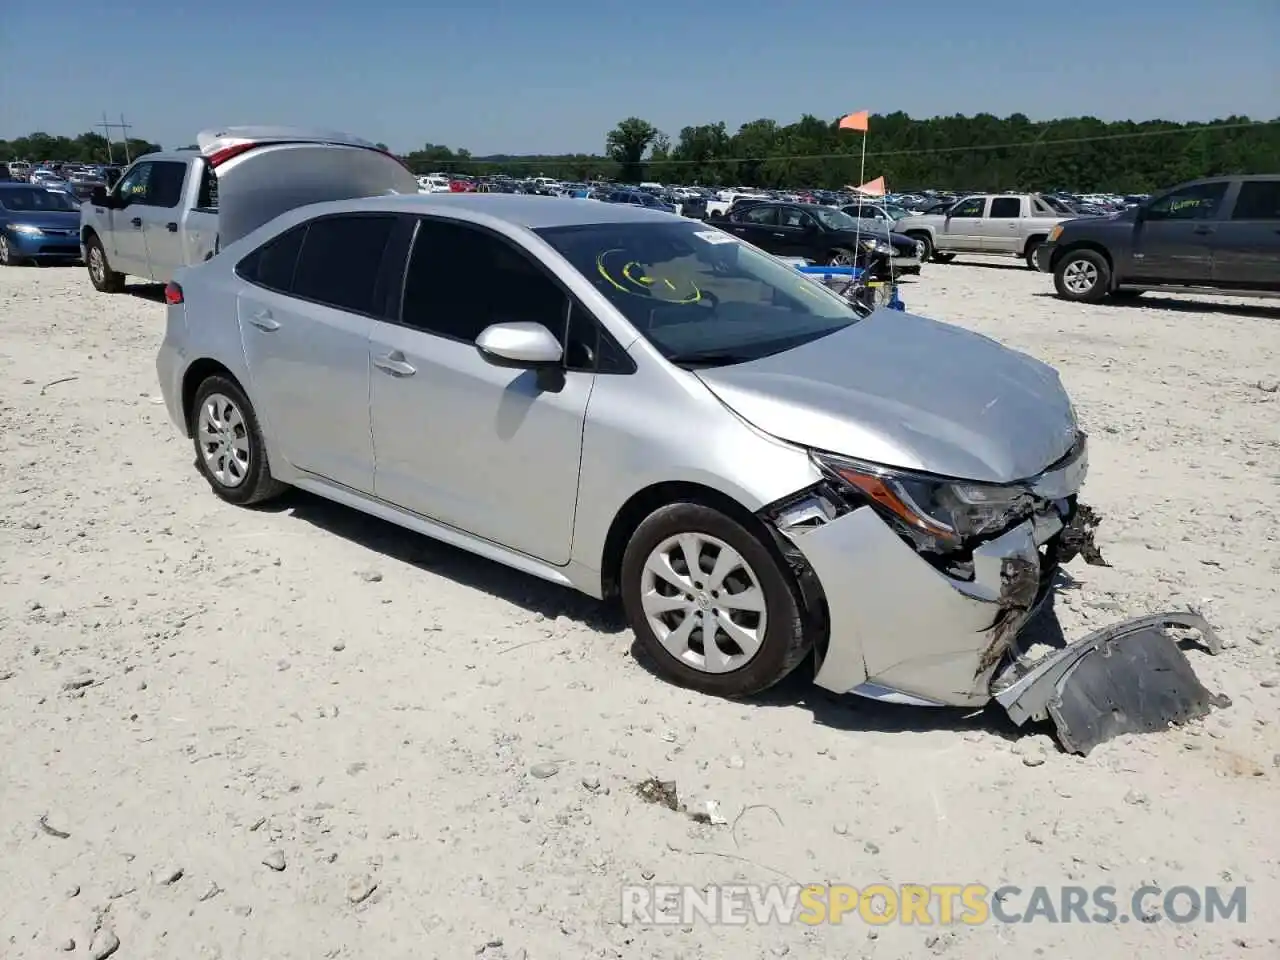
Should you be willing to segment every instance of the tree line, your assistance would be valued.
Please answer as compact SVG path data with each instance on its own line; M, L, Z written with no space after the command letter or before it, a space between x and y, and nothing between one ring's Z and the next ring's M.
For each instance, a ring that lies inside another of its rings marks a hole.
M838 188L883 175L891 189L1007 190L1012 189L1147 192L1197 177L1223 174L1280 172L1280 118L1260 123L1243 116L1186 124L1158 120L1106 122L1090 117L1034 121L1019 113L1002 119L988 113L919 119L898 112L870 117L863 168L863 134L840 129L837 121L806 115L790 125L767 119L751 120L732 132L723 121L682 128L673 138L640 117L625 118L606 134L603 154L473 156L469 151L431 143L402 157L416 173L506 174L519 177L544 176L576 180L601 179L713 185ZM10 141L0 140L0 162L13 159L107 162L109 144L104 136L88 132L72 138L35 133ZM135 138L129 141L130 157L160 150L160 145ZM109 155L119 163L125 155L124 143L113 143Z

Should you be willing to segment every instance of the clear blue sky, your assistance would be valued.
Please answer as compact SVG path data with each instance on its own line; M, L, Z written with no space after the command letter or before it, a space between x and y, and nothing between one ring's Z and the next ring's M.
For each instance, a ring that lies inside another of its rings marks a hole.
M342 129L406 152L429 141L483 153L600 152L606 131L624 117L638 114L674 137L682 126L724 119L731 127L762 116L790 122L806 112L827 118L858 109L924 115L1023 112L1034 119L1086 114L1108 119L1208 119L1233 113L1268 119L1280 116L1280 0L1016 0L804 0L647 0L473 0L444 5L387 0L136 0L85 9L12 0L0 16L0 138L38 131L74 135L91 128L105 110L134 124L133 134L173 147L190 143L200 128L243 123L281 123Z

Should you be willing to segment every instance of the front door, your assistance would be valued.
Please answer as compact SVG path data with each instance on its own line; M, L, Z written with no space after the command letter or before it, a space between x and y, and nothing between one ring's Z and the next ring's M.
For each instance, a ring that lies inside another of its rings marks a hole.
M770 251L778 255L793 257L813 257L820 254L814 250L814 244L819 232L819 224L809 213L795 207L780 207L778 211L778 223L770 238L774 246Z
M366 494L373 493L373 452L369 416L369 334L385 303L384 254L398 219L392 216L342 215L320 218L286 232L242 261L238 272L247 281L237 298L237 309L252 385L251 398L270 432L273 450L295 467Z
M141 204L145 203L154 163L143 161L134 164L122 178L113 192L117 205L107 212L110 226L107 237L103 237L110 267L114 271L138 277L150 276Z
M482 358L473 343L482 330L494 323L520 321L541 323L566 345L573 301L542 265L513 241L473 225L445 219L423 218L419 223L405 275L398 322L377 322L369 346L373 369L370 400L375 457L375 494L387 502L555 565L570 561L586 408L596 375L589 369L576 369L570 349L562 380L550 382L536 372L493 366Z
M1245 289L1274 291L1280 289L1280 177L1267 179L1250 179L1241 181L1229 220L1220 222L1213 249L1213 280L1217 284Z
M1132 277L1137 282L1188 284L1207 283L1212 281L1214 236L1222 225L1220 219L1228 181L1217 181L1184 187L1157 198L1139 213L1134 231Z
M963 252L978 252L982 250L981 229L988 199L984 197L971 197L960 201L949 210L941 226L935 233L935 248L942 251Z

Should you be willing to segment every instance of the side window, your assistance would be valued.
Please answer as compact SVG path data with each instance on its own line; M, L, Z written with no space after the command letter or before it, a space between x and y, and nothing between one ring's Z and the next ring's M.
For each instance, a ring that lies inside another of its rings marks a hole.
M1019 197L997 197L992 199L987 217L995 219L1010 219L1019 218L1021 214L1022 202Z
M1150 220L1206 220L1214 218L1228 187L1228 182L1220 182L1196 185L1159 197L1145 209L1145 217Z
M772 226L778 224L778 208L765 205L754 205L743 211L738 217L741 222L758 225Z
M1280 179L1268 180L1244 181L1241 185L1232 215L1231 220L1247 220L1280 221Z
M130 203L146 203L153 164L149 162L136 164L119 182L116 193L119 197Z
M236 267L237 275L252 283L282 293L290 293L297 262L308 226L304 224L293 228L262 245L243 259Z
M966 198L951 209L950 217L982 217L986 202L986 198L982 197Z
M802 211L794 208L782 208L780 211L780 222L782 226L802 228L814 224L809 215Z
M568 319L569 297L541 266L500 238L466 224L424 218L419 224L406 273L401 311L402 322L412 327L471 344L481 331L494 323L520 321L541 323L564 344Z
M201 163L201 182L197 202L197 209L217 211L218 206L218 183L216 173L207 163Z
M395 216L338 215L310 221L297 263L291 289L292 295L346 311L370 314L378 313L374 298L384 252L395 224Z
M146 199L139 201L149 206L164 208L176 208L181 200L183 184L186 178L187 164L173 161L158 161L151 164L152 170L150 176Z

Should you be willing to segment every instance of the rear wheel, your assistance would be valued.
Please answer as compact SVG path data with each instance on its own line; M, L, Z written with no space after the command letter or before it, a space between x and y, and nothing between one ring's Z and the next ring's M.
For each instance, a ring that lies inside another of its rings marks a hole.
M236 382L224 376L210 376L197 389L191 412L191 431L199 470L219 497L233 504L245 506L265 501L281 493L286 487L271 476L264 443L255 413L249 400Z
M1025 261L1028 267L1034 271L1038 272L1039 268L1036 261L1037 250L1042 246L1043 241L1039 240L1034 240L1027 245L1025 252Z
M1086 249L1068 252L1059 259L1054 271L1055 287L1059 296L1070 301L1098 303L1106 296L1110 283L1110 268L1105 258L1096 251Z
M622 598L630 625L662 676L675 684L716 695L739 698L761 692L784 678L803 660L812 643L805 630L798 590L779 558L759 538L723 512L699 503L681 502L655 510L634 532L625 552L621 572Z
M86 242L86 264L91 282L97 291L107 293L118 293L124 289L125 275L111 270L102 243L96 235L91 235Z

